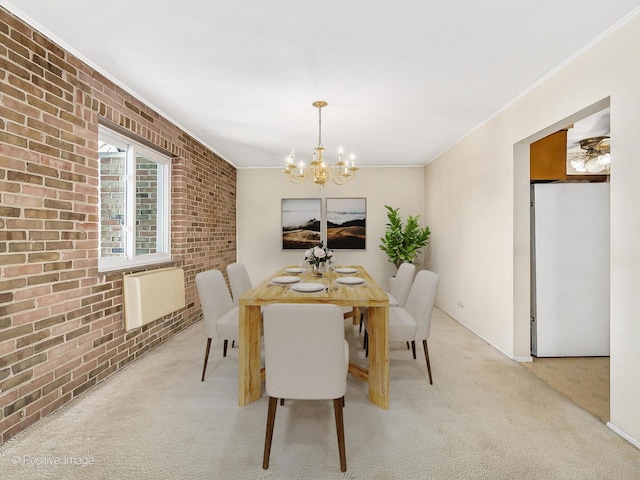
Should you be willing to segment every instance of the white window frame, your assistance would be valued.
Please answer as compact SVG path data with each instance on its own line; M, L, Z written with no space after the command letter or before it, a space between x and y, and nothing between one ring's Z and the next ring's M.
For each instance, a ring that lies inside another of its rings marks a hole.
M98 251L98 272L105 272L161 263L171 261L171 247L170 243L171 235L170 207L171 203L171 158L162 154L104 126L99 125L99 140L113 145L126 151L125 214L124 256L114 257L101 257L102 250L100 244ZM157 252L148 254L136 254L136 160L137 154L158 163L158 192L157 215L158 220L157 243ZM101 222L98 233L99 244L101 241Z

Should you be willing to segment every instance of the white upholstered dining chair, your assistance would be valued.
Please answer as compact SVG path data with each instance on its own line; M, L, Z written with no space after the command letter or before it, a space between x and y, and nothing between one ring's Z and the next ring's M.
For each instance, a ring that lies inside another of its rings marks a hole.
M413 358L416 359L415 341L422 341L425 355L430 384L433 384L427 343L430 333L431 318L439 283L439 275L426 269L417 273L410 290L404 307L389 307L389 342L411 342ZM368 324L367 317L365 312L365 339L367 334ZM366 348L368 354L368 344Z
M226 268L230 286L234 305L238 306L240 296L245 292L251 289L253 286L247 271L246 266L242 263L237 262L229 264Z
M239 316L238 307L234 306L222 273L218 270L207 270L196 275L196 283L206 329L207 341L201 382L204 380L212 339L224 339L223 356L226 357L228 340L237 341L239 337Z
M343 313L339 306L327 304L274 304L266 307L263 314L265 359L266 391L269 397L269 401L263 461L263 469L268 469L278 399L321 400L333 400L338 441L341 471L346 472L346 460L344 436L343 410L349 354L348 344L345 340Z
M401 264L391 284L389 292L385 292L389 300L389 307L393 307L398 306L403 307L405 304L415 276L415 270L416 268L414 264L405 262ZM360 332L362 329L364 315L362 315L360 322ZM361 309L363 314L365 309Z
M396 306L403 307L407 300L408 295L413 283L415 275L415 270L416 268L414 264L405 262L400 265L396 274L395 278L390 287L390 291L387 294L389 301L389 306Z

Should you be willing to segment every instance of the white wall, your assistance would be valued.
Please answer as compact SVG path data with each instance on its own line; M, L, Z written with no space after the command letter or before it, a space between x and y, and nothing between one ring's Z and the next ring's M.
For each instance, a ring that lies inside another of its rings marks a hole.
M355 179L345 185L328 184L324 187L289 183L279 169L239 169L237 183L237 223L238 261L245 263L252 281L257 283L284 265L299 265L303 258L303 250L282 250L281 198L322 198L324 207L324 199L343 197L366 197L367 216L366 235L366 250L336 250L335 254L338 264L358 264L363 266L383 288L387 288L389 276L395 274L395 266L386 260L386 255L379 248L379 238L383 236L387 219L384 204L399 209L404 220L409 215L420 215L424 220L423 167L387 168L364 167L359 170Z
M611 427L640 447L640 374L640 302L636 301L640 287L640 218L637 212L640 201L640 163L638 159L640 118L640 15L635 16L556 72L425 167L425 203L426 221L432 229L431 268L441 273L438 304L479 335L510 356L517 358L529 356L529 281L528 156L525 146L534 140L570 124L578 112L582 115L611 102L611 187Z

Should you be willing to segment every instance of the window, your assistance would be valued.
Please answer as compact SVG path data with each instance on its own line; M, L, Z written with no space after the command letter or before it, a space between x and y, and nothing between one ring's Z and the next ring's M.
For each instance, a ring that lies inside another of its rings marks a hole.
M159 153L120 134L100 126L98 147L100 192L100 222L99 271L107 271L167 261L171 259L170 244L170 158Z

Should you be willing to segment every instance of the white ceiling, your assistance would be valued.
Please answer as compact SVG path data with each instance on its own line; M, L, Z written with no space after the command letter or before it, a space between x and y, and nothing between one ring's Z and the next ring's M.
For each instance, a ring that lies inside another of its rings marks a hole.
M288 0L113 0L101 2L82 0L0 0L3 5L149 104L239 168L281 166L293 146L299 154L309 152L317 142L317 110L310 105L316 100L326 100L330 105L323 110L323 141L329 161L340 145L355 153L360 166L425 164L483 122L640 5L640 0L501 0L436 2L427 0L326 0L314 3Z
M610 135L610 108L608 107L573 124L567 131L567 147L568 151L580 151L580 141L587 138Z

